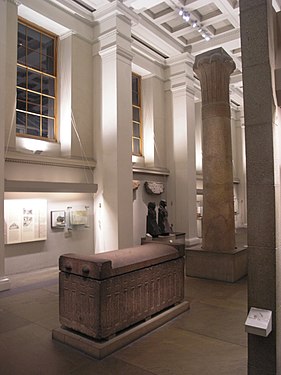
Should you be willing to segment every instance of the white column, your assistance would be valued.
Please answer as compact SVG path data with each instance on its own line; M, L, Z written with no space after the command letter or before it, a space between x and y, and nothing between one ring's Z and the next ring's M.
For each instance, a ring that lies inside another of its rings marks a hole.
M95 158L97 162L97 168L95 172L95 181L98 185L99 189L95 199L96 226L95 224L95 251L100 252L133 246L133 215L132 166L132 102L131 63L132 59L130 33L131 35L131 25L128 19L117 14L111 13L110 18L105 20L99 25L102 35L99 40L100 69L101 79L95 71L96 83L100 86L101 100L101 111L100 126L95 132L94 140L95 148Z
M239 200L238 205L239 213L238 212L239 223L238 221L240 227L247 227L247 193L246 188L247 190L246 183L246 162L245 139L245 130L244 119L241 115L240 110L237 114L237 120L235 129L236 131L236 135L237 169L237 176L240 180L239 187Z
M197 232L196 209L196 175L195 152L195 113L193 83L192 58L187 52L175 59L168 59L169 69L169 73L172 107L172 131L170 131L171 137L167 139L167 148L172 149L168 163L168 167L171 171L174 170L168 183L170 199L172 203L174 214L174 230L186 232L186 245L193 245L200 242Z
M0 114L1 112L0 121L0 173L1 177L0 182L0 291L6 290L10 288L10 282L8 278L4 276L5 274L5 256L4 233L4 177L5 155L5 126L6 92L6 86L8 83L6 79L6 50L8 45L7 42L8 35L7 34L7 28L8 22L7 18L8 8L10 5L7 0L0 0L0 52L1 50L0 59L0 80L1 84L0 97Z

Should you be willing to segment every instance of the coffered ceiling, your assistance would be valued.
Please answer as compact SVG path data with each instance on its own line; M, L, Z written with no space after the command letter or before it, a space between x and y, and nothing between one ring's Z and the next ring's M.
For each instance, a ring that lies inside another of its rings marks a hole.
M242 106L242 72L239 15L239 0L233 0L119 0L123 7L135 16L132 28L132 37L144 44L163 57L172 57L187 51L194 56L208 50L218 47L223 47L233 59L236 65L236 71L232 74L230 83L232 101ZM117 0L39 0L57 5L60 8L90 22L94 22L98 15L107 10ZM281 10L281 0L271 0L276 12ZM187 16L185 20L179 13L180 9Z

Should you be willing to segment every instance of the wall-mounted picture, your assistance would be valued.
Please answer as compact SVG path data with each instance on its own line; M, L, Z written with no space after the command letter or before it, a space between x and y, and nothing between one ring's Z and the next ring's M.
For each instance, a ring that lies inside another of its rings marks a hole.
M77 228L75 229L82 228L89 228L89 206L82 206L70 207L71 206L67 207L67 217L66 221L67 221L68 228L72 229Z
M47 238L47 200L43 199L9 199L4 201L5 222L4 229L5 244L13 244L26 242L46 240Z
M63 210L54 210L56 211L51 211L51 227L54 228L64 228L66 224L66 212Z

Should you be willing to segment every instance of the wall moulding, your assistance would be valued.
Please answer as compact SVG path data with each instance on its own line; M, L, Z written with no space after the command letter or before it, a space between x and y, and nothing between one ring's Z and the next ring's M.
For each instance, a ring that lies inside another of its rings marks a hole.
M157 175L169 176L170 175L170 171L166 168L158 168L150 167L152 168L147 167L135 166L133 168L133 172L136 173L150 174Z
M35 192L58 193L96 193L98 189L98 185L91 183L79 183L57 182L35 181L11 180L5 180L5 192Z
M97 163L93 160L86 160L70 158L53 157L33 154L26 154L14 152L8 152L5 157L5 161L8 162L21 163L45 165L53 166L66 167L89 169L94 169Z

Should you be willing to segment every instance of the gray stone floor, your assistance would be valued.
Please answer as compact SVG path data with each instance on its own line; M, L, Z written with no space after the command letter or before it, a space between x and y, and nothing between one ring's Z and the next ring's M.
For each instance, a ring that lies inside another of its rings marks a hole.
M233 284L186 277L186 298L191 302L191 309L160 328L100 361L91 358L73 349L52 340L51 333L53 328L59 327L58 314L58 269L53 268L26 274L11 276L12 287L10 291L0 293L0 375L7 375L131 375L247 375L247 337L244 331L244 324L247 313L247 280L243 279Z

